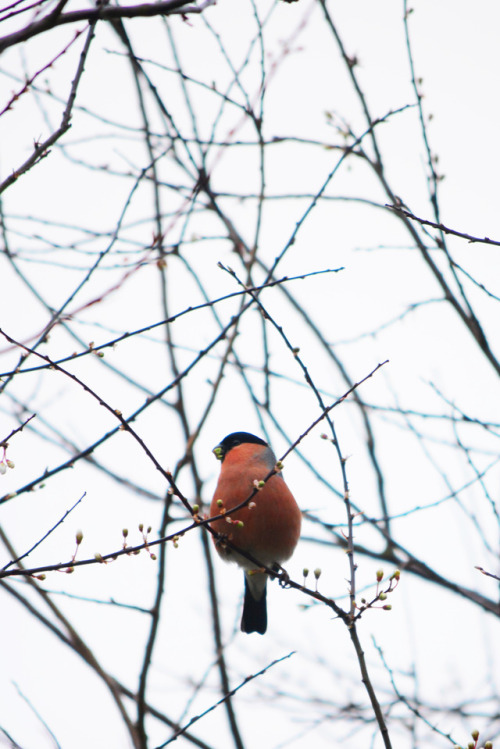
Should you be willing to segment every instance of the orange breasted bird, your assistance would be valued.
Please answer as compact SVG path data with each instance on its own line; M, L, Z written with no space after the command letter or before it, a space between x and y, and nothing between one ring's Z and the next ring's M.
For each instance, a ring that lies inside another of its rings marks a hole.
M250 502L239 510L211 523L211 527L223 537L216 542L216 549L223 560L235 562L244 569L245 577L245 591L241 630L246 633L257 632L264 635L267 627L267 613L266 596L267 574L253 562L240 555L223 542L225 538L241 550L247 552L263 565L278 570L281 564L291 557L299 539L301 526L301 511L279 471L273 475L255 492L256 486L276 468L277 458L267 443L259 437L246 432L235 432L227 436L212 451L221 462L221 471L210 509L210 515L215 516L227 513L255 493Z

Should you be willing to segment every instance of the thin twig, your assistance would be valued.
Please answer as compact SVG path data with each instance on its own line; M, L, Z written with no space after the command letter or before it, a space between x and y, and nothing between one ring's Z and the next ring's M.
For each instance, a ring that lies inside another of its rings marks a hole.
M402 206L395 204L386 204L385 207L399 214L424 226L429 226L446 234L452 235L466 240L470 243L482 243L495 246L500 246L500 240L494 240L487 237L479 237L450 228L441 223L437 223L433 221L419 217L414 214Z
M196 722L214 710L237 693L241 689L253 680L264 674L271 668L294 655L296 651L292 651L286 655L274 660L259 671L246 677L245 680L214 704L201 713L201 714L194 717L182 728L176 732L173 736L162 744L156 747L156 749L162 749L166 746L174 741L193 725Z

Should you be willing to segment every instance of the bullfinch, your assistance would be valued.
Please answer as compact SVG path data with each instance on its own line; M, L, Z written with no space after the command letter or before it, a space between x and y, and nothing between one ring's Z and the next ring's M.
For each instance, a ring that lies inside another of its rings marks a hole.
M245 577L245 591L241 630L246 633L257 632L264 635L267 627L267 614L266 595L267 575L252 562L236 552L223 542L225 538L243 551L247 552L263 565L279 570L280 565L291 557L299 539L301 526L301 511L279 471L273 475L256 491L259 482L263 482L272 470L276 469L277 459L273 451L263 439L244 431L228 434L212 451L221 462L221 469L210 510L211 517L224 514L247 499L255 492L250 502L239 510L211 523L211 527L220 535L215 547L223 560L235 562L244 569Z

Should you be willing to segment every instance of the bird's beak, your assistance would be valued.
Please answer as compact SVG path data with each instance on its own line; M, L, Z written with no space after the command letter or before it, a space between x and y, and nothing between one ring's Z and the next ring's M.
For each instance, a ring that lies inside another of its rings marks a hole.
M218 460L222 461L224 456L223 452L223 448L219 445L217 445L212 451L216 458Z

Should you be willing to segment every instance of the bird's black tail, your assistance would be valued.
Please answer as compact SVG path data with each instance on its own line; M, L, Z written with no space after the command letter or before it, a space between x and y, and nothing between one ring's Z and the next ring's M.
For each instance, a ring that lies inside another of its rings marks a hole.
M267 591L265 586L260 598L256 599L252 593L248 581L245 576L245 592L243 610L241 622L241 630L246 633L257 632L261 634L265 634L267 627L267 608L266 595Z

